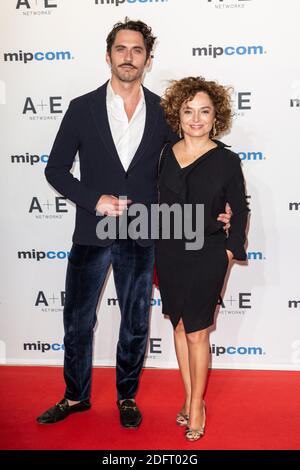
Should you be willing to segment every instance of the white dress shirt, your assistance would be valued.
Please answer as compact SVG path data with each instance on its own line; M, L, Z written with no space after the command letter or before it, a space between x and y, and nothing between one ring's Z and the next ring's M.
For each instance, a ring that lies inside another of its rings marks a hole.
M145 127L146 115L146 107L143 89L141 88L141 97L133 115L129 122L124 106L124 102L121 96L118 95L113 91L110 80L107 87L106 103L109 123L114 143L118 153L121 162L125 171L127 171L132 160L141 141Z

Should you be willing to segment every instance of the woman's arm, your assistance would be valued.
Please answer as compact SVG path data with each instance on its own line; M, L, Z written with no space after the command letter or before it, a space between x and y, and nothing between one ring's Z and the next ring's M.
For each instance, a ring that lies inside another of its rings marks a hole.
M245 184L244 178L241 167L241 163L238 156L235 165L235 169L233 174L229 180L226 187L226 200L230 205L233 214L230 223L231 224L227 241L226 249L232 252L234 259L242 261L246 260L247 256L244 245L246 240L246 229L249 209L246 197Z

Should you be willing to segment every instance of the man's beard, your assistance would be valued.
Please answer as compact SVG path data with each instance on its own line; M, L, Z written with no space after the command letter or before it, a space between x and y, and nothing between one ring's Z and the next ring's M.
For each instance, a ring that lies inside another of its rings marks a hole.
M115 68L114 67L114 71L117 76L121 81L129 83L137 80L141 78L143 74L143 70L139 70L133 67L130 70L126 71L127 70L121 67L123 66L119 66Z

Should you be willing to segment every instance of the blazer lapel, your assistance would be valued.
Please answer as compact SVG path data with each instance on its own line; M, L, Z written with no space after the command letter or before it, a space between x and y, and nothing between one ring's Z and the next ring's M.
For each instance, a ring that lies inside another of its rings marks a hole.
M106 102L106 98L107 82L96 90L92 95L90 101L90 107L93 118L98 132L100 137L108 152L113 158L120 167L124 170L120 160L114 143L109 124L107 112Z
M146 119L145 126L142 138L139 146L129 166L128 170L131 170L137 163L141 158L147 149L150 144L152 140L159 113L157 111L157 102L153 103L151 96L147 89L143 87L146 105Z
M108 119L106 103L106 96L107 82L95 91L90 100L90 107L94 121L100 137L107 150L120 167L124 170L116 149L111 132ZM151 142L152 138L158 118L157 107L157 102L153 103L151 96L147 89L143 87L144 91L146 106L146 120L143 135L139 146L129 166L128 170L132 169L144 154Z

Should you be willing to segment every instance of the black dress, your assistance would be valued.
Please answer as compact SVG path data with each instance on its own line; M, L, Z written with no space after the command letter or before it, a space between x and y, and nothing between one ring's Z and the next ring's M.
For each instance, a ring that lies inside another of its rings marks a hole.
M162 155L158 185L159 189L159 203L170 206L175 203L180 204L191 204L194 210L196 204L204 204L204 244L202 248L197 250L186 250L186 238L175 239L173 229L169 239L162 239L160 231L160 237L156 244L156 266L162 302L162 313L170 316L174 329L181 317L187 333L207 328L214 322L214 313L223 284L228 265L227 249L233 252L235 260L246 260L246 253L244 248L248 209L245 192L245 186L239 157L228 149L226 145L218 141L214 141L218 146L210 150L188 166L181 168L173 152L171 144L166 147ZM233 214L230 222L231 226L228 239L223 229L223 223L216 220L219 214L225 212L226 201L230 204Z

